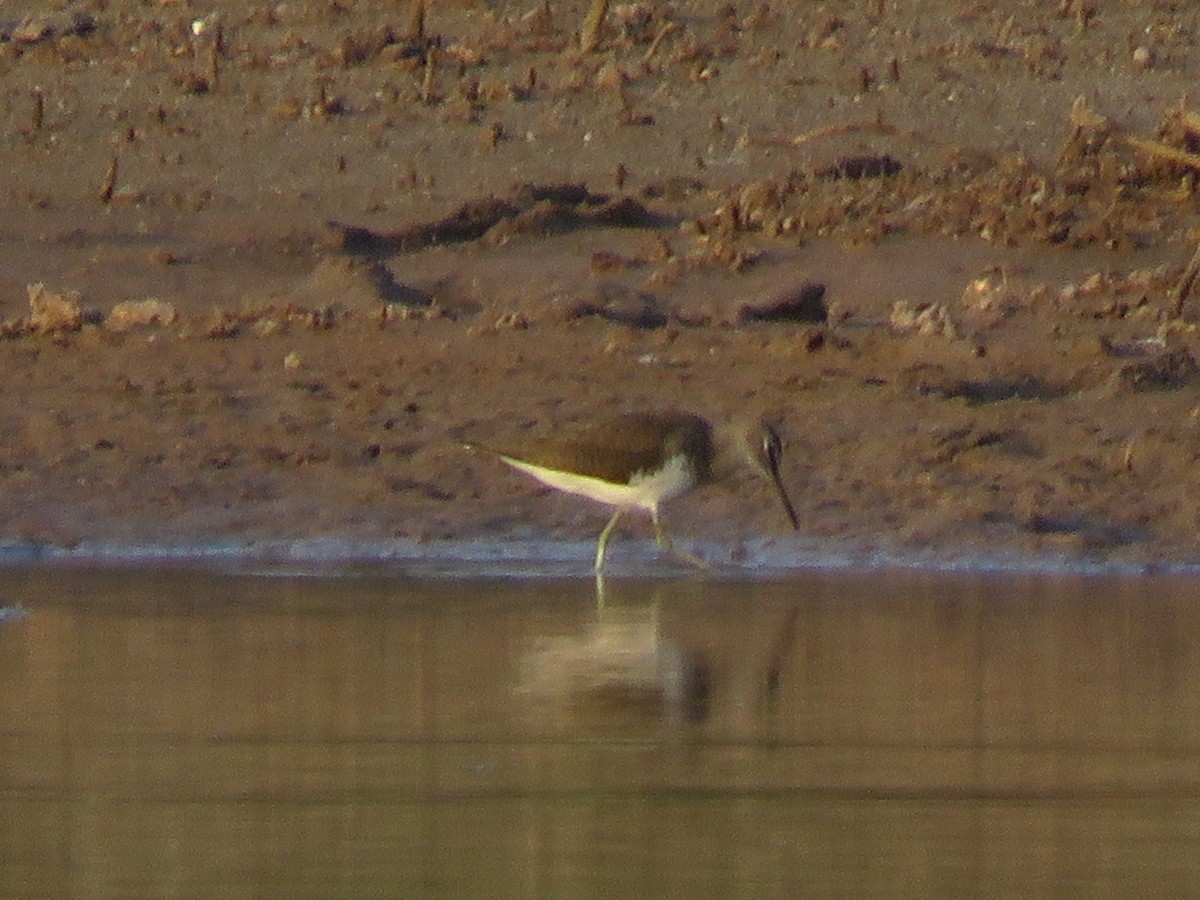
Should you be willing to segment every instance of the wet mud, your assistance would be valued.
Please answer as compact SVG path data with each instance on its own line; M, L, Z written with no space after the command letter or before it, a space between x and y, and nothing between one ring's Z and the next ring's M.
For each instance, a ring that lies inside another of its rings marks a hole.
M0 365L8 380L0 399L0 539L22 543L264 541L326 537L356 541L590 537L604 523L605 511L545 491L460 445L461 435L503 439L608 412L671 407L722 419L755 410L781 420L789 443L784 463L805 538L921 554L1010 552L1143 562L1191 562L1200 555L1194 473L1200 450L1200 341L1195 333L1200 119L1185 99L1200 68L1200 14L1180 3L914 4L620 4L596 21L584 3L319 3L245 5L204 16L192 7L10 4L0 25L0 156L8 214L0 228ZM667 511L673 532L736 547L750 535L794 539L751 476L682 498Z

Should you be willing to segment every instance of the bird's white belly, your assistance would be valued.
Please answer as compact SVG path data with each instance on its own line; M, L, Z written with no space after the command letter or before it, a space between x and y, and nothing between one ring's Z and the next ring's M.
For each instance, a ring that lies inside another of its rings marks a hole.
M612 483L599 478L539 466L535 464L509 457L501 457L506 463L555 489L583 496L614 507L654 510L660 502L680 494L693 486L694 479L683 455L676 455L661 469L652 473L635 475L628 484Z

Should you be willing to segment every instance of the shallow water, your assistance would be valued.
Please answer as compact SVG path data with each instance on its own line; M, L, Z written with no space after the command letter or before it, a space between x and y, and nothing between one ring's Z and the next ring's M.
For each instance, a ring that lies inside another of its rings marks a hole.
M588 579L421 579L390 571L260 575L41 566L0 571L0 896L22 897L150 897L1025 896L1098 893L1185 896L1200 886L1200 584L1187 578L987 577L892 572L807 574L781 581L609 580L601 609Z

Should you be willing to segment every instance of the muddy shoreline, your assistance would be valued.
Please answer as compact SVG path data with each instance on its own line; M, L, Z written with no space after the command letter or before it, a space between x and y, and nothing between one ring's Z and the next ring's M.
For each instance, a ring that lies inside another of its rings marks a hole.
M591 53L578 48L587 3L511 5L465 0L431 8L420 36L404 11L388 3L251 5L221 12L72 3L65 13L22 3L0 35L8 215L0 231L0 365L10 388L0 395L0 539L13 548L297 546L396 548L495 546L585 547L604 524L604 510L548 492L459 445L464 434L493 441L606 412L671 407L723 419L754 410L780 419L789 443L784 468L803 526L794 537L753 478L703 489L666 509L673 535L698 541L718 558L810 559L825 548L869 561L1052 560L1087 566L1190 566L1200 559L1198 299L1177 293L1197 239L1200 122L1185 99L1200 70L1200 13L1156 4L969 7L888 2L789 11L767 4L626 4L610 11ZM629 559L641 561L650 526L631 519Z

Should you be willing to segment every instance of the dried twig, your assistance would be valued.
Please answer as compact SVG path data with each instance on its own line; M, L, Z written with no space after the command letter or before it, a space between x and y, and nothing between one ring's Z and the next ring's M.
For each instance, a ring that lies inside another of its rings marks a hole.
M1144 152L1151 156L1200 171L1200 154L1196 154L1168 146L1159 142L1141 139L1126 135L1122 137L1124 141L1135 148Z
M426 105L430 105L434 100L434 80L436 65L436 61L435 48L430 47L425 54L424 67L424 73L420 96L421 102Z
M31 130L35 132L39 131L43 128L44 120L45 103L43 92L39 89L35 89L33 93L33 104L31 114Z
M643 57L643 63L649 63L657 51L664 39L669 35L681 29L682 26L675 22L669 21L662 25L651 42Z
M208 65L208 71L210 90L217 90L220 76L220 69L223 41L222 28L221 24L217 22L215 34L209 46Z
M879 121L871 122L855 122L843 123L822 127L791 138L751 137L750 142L755 145L789 147L799 146L816 140L862 132L872 132L884 136L900 138L923 144L936 144L927 135L889 125Z
M99 199L102 203L107 204L111 201L114 193L118 174L118 157L114 154L109 163L103 184L99 193Z
M409 41L418 45L423 45L425 41L426 11L426 0L415 0L410 19L407 37Z
M609 0L592 0L581 31L580 40L580 50L584 53L590 53L595 50L598 44L600 30L609 7Z
M1170 313L1171 318L1181 318L1185 301L1200 273L1200 243L1198 243L1196 251L1182 274L1180 279L1170 293L1171 302Z

